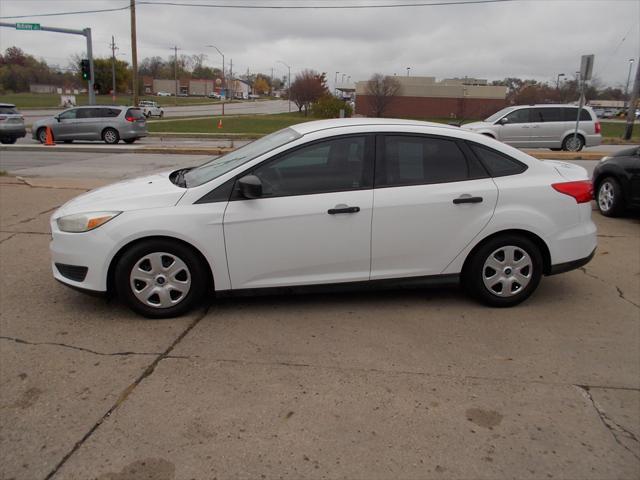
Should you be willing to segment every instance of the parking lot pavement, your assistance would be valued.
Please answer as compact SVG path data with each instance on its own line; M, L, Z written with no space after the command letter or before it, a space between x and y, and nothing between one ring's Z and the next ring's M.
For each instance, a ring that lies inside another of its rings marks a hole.
M0 478L112 479L311 478L638 478L640 470L640 227L639 218L608 219L593 213L599 228L599 247L595 259L581 270L544 279L539 289L527 303L512 309L490 309L474 303L456 289L415 290L221 299L183 318L160 321L141 320L116 302L86 296L61 286L51 278L48 254L48 218L53 208L82 191L78 188L36 188L0 179L0 452Z

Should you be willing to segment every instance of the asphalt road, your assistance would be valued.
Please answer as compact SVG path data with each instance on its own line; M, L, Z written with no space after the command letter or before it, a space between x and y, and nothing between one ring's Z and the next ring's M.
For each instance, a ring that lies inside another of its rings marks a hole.
M50 212L85 189L53 181L42 187L27 186L5 176L0 180L0 478L21 480L46 479L154 480L231 478L502 479L638 479L640 472L640 221L636 218L608 219L594 213L599 230L598 255L583 269L543 279L538 291L524 304L510 309L492 309L476 304L457 289L404 290L316 295L276 296L214 300L192 314L178 319L151 322L134 315L117 302L87 296L57 284L51 276L48 252Z
M242 114L264 114L283 113L289 111L288 101L282 100L267 100L263 101L247 101L225 104L225 115ZM209 116L220 115L222 112L222 104L212 104L210 105L168 106L163 108L166 118L196 116ZM45 109L41 110L25 110L21 112L25 118L25 123L29 125L42 118L50 117L64 110L62 109ZM295 104L291 107L295 110Z
M54 148L40 152L24 152L5 150L0 153L0 170L4 170L10 174L31 177L97 178L102 179L120 179L145 174L155 170L161 170L199 165L215 157L202 155L152 154L130 153L104 153L56 152ZM597 162L593 160L576 160L571 162L585 167L590 175ZM228 141L221 141L220 146L227 146Z

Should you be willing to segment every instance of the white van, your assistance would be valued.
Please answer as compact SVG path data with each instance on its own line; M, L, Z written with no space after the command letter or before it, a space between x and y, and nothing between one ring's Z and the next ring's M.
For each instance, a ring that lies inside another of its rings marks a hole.
M575 105L541 104L539 105L517 106L507 107L492 115L483 121L464 124L462 128L483 134L519 148L548 148L555 150L579 151L585 146L589 147L600 145L602 140L600 123L594 111L589 107L583 107L580 113L580 121L577 135L574 139L574 132L579 108Z

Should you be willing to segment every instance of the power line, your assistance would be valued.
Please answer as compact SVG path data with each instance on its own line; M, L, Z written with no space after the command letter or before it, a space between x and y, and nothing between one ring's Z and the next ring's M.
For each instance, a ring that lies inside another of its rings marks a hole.
M0 17L2 19L18 19L25 18L46 17L72 15L82 14L99 13L119 11L125 10L129 9L129 5L122 7L106 9L87 10L79 11L60 12L48 13L26 15L6 16Z

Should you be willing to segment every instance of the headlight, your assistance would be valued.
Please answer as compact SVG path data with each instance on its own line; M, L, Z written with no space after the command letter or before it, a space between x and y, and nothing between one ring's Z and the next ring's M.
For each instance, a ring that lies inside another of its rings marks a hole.
M123 212L116 211L103 211L101 212L93 212L70 215L58 218L57 221L58 228L63 232L76 233L86 232L94 229L102 225Z

